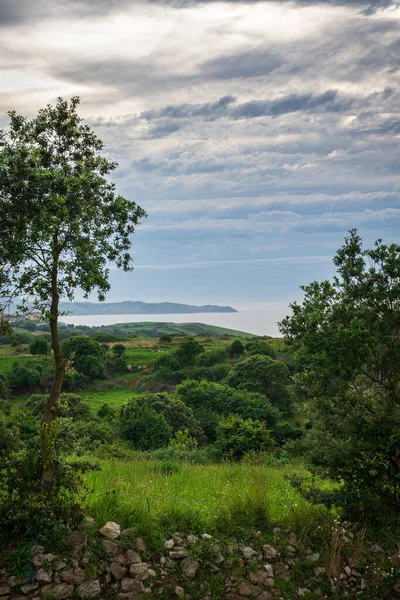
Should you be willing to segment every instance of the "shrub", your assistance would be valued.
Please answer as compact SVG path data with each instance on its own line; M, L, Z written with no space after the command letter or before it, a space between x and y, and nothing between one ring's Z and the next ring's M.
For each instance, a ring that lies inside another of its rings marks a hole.
M89 406L83 402L79 395L62 393L60 396L58 415L64 417L68 416L75 420L88 418L91 415ZM34 394L26 401L26 406L36 418L41 418L44 412L45 405L47 401L47 395Z
M125 346L122 344L115 344L112 349L114 353L117 357L122 357L122 356L125 352Z
M248 355L263 355L268 356L274 359L276 358L276 353L270 344L263 340L253 340L255 341L248 342L245 347L246 351Z
M197 440L190 435L188 430L183 430L185 431L180 430L176 432L174 437L171 440L170 444L174 449L181 450L191 450L196 449L198 445Z
M250 419L245 420L241 417L237 415L230 415L220 421L217 427L216 445L224 456L239 459L244 456L247 452L254 451L264 451L273 449L274 443L269 432L263 423Z
M134 401L130 401L127 409L121 412L120 421L120 429L122 437L130 442L133 447L140 450L148 450L155 449L168 445L172 433L172 429L168 424L164 416L153 409L145 405L140 405Z
M212 350L198 354L196 358L196 366L201 367L212 367L219 364L227 361L227 355L224 349L212 349Z
M282 410L288 412L291 408L291 397L288 388L290 381L290 373L285 363L281 361L277 361L268 356L262 355L254 355L241 361L234 366L228 375L227 380L227 384L238 389L261 393L268 397L272 404Z
M34 340L30 343L29 348L30 354L35 355L47 355L50 351L50 346L48 341L46 337L42 336L35 336Z
M234 340L230 346L229 347L229 355L232 357L236 357L241 355L244 354L245 349L241 341L239 340Z
M12 390L16 392L33 392L38 390L42 384L42 377L41 366L37 364L26 366L21 362L16 361L12 365L8 377L9 385Z

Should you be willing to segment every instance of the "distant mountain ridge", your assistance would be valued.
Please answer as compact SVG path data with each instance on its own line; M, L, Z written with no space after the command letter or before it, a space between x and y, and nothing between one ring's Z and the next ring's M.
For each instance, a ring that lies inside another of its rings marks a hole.
M147 303L140 301L122 301L124 302L106 303L76 302L69 303L69 302L60 303L60 311L75 315L136 314L180 314L203 313L235 313L238 311L230 306L205 305L199 306L167 302L155 303Z

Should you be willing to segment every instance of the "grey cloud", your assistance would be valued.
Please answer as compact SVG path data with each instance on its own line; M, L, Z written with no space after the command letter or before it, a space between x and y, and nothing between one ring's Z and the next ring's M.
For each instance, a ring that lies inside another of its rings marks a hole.
M201 116L207 119L212 120L220 116L225 116L230 105L236 102L236 97L232 96L225 96L216 101L200 104L191 104L187 103L178 105L169 105L161 109L142 112L140 116L147 120L166 117L177 119L184 118L189 118Z
M288 3L295 4L302 7L317 5L324 5L355 8L366 14L373 14L379 10L399 6L399 0L268 0L277 3ZM199 5L203 5L212 4L221 0L148 0L148 4L159 4L166 5L181 9ZM263 2L263 0L223 0L229 4L253 4Z
M284 63L283 59L262 49L256 49L232 55L219 57L207 61L202 64L201 68L205 75L211 78L222 79L231 79L244 77L248 78L255 77L266 76L278 68Z
M165 137L179 130L180 126L176 123L168 120L166 121L162 120L158 123L152 124L149 128L146 137L150 139L155 139Z
M329 90L320 95L306 94L291 94L272 100L254 100L243 103L236 103L236 98L232 96L226 96L221 98L216 102L200 104L190 104L170 105L161 109L141 112L140 117L148 120L152 120L167 117L177 119L203 117L207 120L213 120L217 118L226 118L235 120L244 119L252 119L265 116L278 116L299 111L320 110L324 112L339 112L347 109L351 106L352 100L348 99L339 100L337 90Z

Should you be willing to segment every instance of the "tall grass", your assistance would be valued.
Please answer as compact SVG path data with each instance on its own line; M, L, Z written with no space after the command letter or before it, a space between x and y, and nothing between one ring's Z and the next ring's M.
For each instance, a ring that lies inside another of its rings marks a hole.
M303 523L312 523L312 527L318 528L318 523L330 518L328 511L322 507L311 507L287 482L284 476L292 470L288 467L274 468L262 462L258 464L229 463L214 465L190 465L180 462L170 475L163 474L162 462L150 460L139 460L132 462L115 462L105 461L101 463L102 470L87 474L88 491L87 504L88 512L102 524L108 520L115 520L125 527L137 526L144 533L157 532L158 538L175 530L235 536L240 531L259 529L263 531L272 530L272 525L280 524L294 529L301 534Z

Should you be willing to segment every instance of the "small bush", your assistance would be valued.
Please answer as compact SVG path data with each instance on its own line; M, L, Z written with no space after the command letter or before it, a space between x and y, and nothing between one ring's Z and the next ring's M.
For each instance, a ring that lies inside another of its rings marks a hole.
M237 415L230 415L219 422L217 429L216 445L220 450L223 456L239 459L247 453L251 451L265 451L273 448L274 444L269 432L263 423L249 419L245 420L241 417Z

